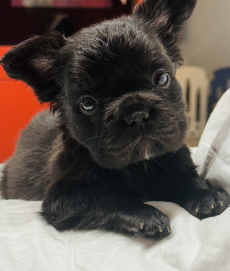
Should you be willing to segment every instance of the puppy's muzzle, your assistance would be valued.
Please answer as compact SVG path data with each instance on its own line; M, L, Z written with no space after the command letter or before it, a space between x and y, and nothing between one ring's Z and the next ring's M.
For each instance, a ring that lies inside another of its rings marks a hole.
M123 96L123 98L117 106L118 110L117 113L118 117L118 121L123 123L129 126L135 126L137 127L142 126L142 127L146 126L150 119L152 113L155 107L157 102L159 102L159 98L155 95L144 92L140 93L134 94L130 94Z
M106 123L110 123L112 125L120 123L126 126L127 128L131 126L138 127L146 127L153 117L154 113L159 106L160 101L161 103L161 98L156 95L152 93L142 92L137 93L132 93L124 95L118 99L112 102L107 109L105 115L105 119L104 119Z

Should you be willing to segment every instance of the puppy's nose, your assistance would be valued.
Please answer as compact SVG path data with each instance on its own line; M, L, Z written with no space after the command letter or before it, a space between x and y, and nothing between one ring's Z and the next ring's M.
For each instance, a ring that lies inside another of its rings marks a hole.
M149 113L144 111L137 111L135 112L134 112L129 116L125 118L124 119L125 123L130 126L132 126L136 124L142 125L146 122L148 121L149 117Z

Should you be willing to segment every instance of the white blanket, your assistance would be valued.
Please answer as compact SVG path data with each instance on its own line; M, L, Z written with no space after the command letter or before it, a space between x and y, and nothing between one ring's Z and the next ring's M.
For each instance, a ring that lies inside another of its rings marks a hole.
M60 233L46 223L38 214L41 207L41 202L30 202L19 200L2 200L0 202L0 271L111 271L173 271L177 270L184 271L230 271L230 207L217 217L212 217L201 221L188 213L184 209L173 203L157 202L150 203L166 213L170 217L172 233L166 238L158 242L148 239L132 237L120 234L99 231L71 232ZM230 147L230 133L222 133L221 130L228 132L230 126L225 127L230 109L230 89L223 97L208 122L197 151L194 156L194 161L200 165L199 170L204 176L213 177L219 177L220 183L230 191ZM220 135L222 140L217 140Z

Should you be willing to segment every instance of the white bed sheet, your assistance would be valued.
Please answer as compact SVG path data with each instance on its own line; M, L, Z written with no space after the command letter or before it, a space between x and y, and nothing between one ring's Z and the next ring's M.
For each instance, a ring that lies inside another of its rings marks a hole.
M188 213L176 204L163 202L154 202L148 203L156 206L170 217L172 233L166 238L158 242L148 239L137 238L119 234L100 231L70 232L60 233L42 219L38 213L41 207L41 202L31 202L19 200L6 200L0 199L0 271L100 271L173 271L177 270L184 271L230 271L230 208L226 209L221 215L209 218L201 221ZM210 147L228 116L230 108L230 89L221 100L221 109L225 108L224 112L217 107L208 123L197 151L194 156L194 160L200 165L200 173ZM226 167L222 167L221 163L217 163L211 159L212 163L211 171L206 172L210 176L218 176L218 171L225 186L229 188L230 176ZM230 149L214 153L215 157L225 155L219 159L225 164L230 157ZM213 129L212 125L217 119L221 119L221 125L218 121L218 129ZM230 143L230 134L227 139L224 144ZM210 133L212 133L212 140L210 140Z

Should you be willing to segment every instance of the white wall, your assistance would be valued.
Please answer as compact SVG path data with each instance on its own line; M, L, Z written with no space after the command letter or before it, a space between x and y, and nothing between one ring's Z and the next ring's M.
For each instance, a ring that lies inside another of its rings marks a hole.
M205 69L210 75L215 69L223 67L230 66L230 0L199 0L192 16L189 20L185 29L184 41L182 45L184 61L184 64L189 65L196 65Z

